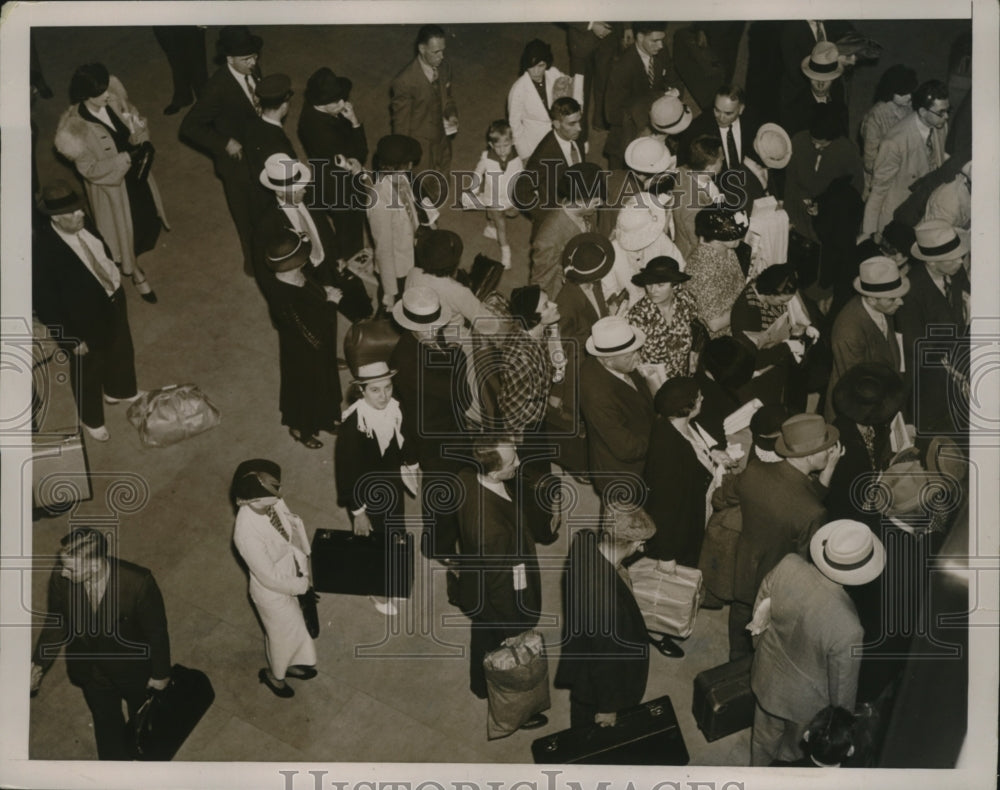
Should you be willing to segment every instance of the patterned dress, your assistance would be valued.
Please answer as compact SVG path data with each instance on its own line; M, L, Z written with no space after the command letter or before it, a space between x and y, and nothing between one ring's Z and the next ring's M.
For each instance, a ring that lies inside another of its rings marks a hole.
M714 246L710 243L702 243L695 250L688 261L687 273L692 279L686 283L686 287L695 298L698 316L707 329L710 321L724 315L728 316L733 305L745 286L745 279L737 257L733 250ZM726 327L717 331L709 331L710 338L714 338L729 334L728 322Z
M691 322L697 319L697 306L694 298L685 288L674 285L674 311L672 319L668 323L658 307L645 295L629 310L628 322L646 333L646 342L640 350L640 357L643 363L664 364L666 378L689 375L690 355L692 348L692 335Z

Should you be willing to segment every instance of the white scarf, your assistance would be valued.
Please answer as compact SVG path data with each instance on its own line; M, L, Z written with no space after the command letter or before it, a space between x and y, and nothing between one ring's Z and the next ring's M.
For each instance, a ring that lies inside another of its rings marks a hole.
M346 421L351 414L356 412L358 419L358 430L370 438L374 435L378 442L380 453L384 454L394 435L398 445L402 449L404 440L401 430L402 416L399 403L395 398L391 398L386 408L380 410L373 407L361 398L342 413L342 420Z

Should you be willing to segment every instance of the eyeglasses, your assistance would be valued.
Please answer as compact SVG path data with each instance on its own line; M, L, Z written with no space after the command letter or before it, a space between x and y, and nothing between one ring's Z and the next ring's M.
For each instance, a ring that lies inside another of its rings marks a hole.
M940 118L948 117L950 114L950 109L946 109L938 111L935 111L928 108L924 108L927 112Z

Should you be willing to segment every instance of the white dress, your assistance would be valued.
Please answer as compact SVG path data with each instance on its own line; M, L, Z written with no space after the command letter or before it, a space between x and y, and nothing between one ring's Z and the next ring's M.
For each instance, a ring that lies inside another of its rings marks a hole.
M547 106L543 102L528 73L524 72L513 84L508 94L508 120L511 125L516 151L521 160L526 162L540 142L552 128ZM553 66L546 70L544 77L548 105L551 106L553 99L553 90L557 79L567 76Z
M290 539L285 539L272 524L268 516L256 512L248 505L241 506L237 514L234 531L234 543L250 570L249 591L264 627L267 657L273 675L279 679L284 678L288 665L314 666L317 659L313 639L309 636L296 595L306 592L309 586L309 545L302 520L290 512L282 499L274 506Z

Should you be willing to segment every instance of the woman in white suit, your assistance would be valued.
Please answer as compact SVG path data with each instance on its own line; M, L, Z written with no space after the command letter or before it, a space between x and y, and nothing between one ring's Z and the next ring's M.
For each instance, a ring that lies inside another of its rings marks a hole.
M285 681L286 677L309 679L316 676L316 653L313 641L308 632L297 597L310 589L309 570L309 544L302 520L290 511L279 493L280 466L266 459L252 459L239 464L233 479L232 496L238 508L234 532L234 543L250 571L249 591L265 630L266 652L269 666L259 670L258 677L276 696L287 698L295 694Z
M552 50L546 42L535 39L527 44L521 57L521 75L511 87L508 97L508 119L512 129L515 148L522 161L526 162L540 141L552 129L549 108L555 99L572 94L572 80L552 65L553 61Z

